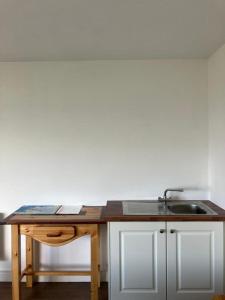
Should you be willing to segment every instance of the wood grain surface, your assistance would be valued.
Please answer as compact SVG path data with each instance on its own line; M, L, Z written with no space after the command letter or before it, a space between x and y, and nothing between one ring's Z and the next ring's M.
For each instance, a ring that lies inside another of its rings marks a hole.
M108 201L106 206L90 207L92 206L84 206L81 211L80 215L18 215L12 214L3 220L3 223L8 224L74 224L78 223L93 224L102 224L111 221L225 221L225 210L221 208L214 203L210 201L206 200L202 200L203 203L207 205L215 211L218 215L123 215L122 201Z
M81 210L80 214L76 215L23 215L15 214L13 213L2 221L6 224L65 224L73 223L72 224L78 223L93 224L97 224L104 223L104 222L101 216L102 216L102 206L83 206Z

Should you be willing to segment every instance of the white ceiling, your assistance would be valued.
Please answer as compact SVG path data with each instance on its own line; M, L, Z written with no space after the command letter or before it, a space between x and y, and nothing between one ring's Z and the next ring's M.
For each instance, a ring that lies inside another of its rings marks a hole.
M0 0L0 61L60 60L105 59L140 59L163 58L206 58L225 43L225 0Z

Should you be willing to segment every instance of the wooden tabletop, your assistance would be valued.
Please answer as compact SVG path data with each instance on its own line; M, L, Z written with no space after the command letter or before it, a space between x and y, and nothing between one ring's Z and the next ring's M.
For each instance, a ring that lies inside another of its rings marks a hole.
M58 214L50 215L35 215L17 214L13 213L3 220L4 225L5 224L73 224L80 223L93 224L97 224L104 223L104 219L103 221L102 216L103 207L101 206L83 206L79 215L56 215Z
M102 217L106 222L111 221L225 221L225 210L221 208L212 202L207 200L200 201L207 205L217 213L216 215L177 215L123 215L123 212L122 201L108 201L106 207L103 212Z

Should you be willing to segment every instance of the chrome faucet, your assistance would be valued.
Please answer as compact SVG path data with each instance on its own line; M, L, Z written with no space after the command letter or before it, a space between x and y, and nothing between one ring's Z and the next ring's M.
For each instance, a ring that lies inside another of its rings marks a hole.
M182 188L178 188L180 189L166 189L164 192L163 197L160 197L159 196L158 201L166 203L165 204L166 207L167 205L167 201L171 199L171 197L168 198L167 195L168 192L184 192L184 189Z

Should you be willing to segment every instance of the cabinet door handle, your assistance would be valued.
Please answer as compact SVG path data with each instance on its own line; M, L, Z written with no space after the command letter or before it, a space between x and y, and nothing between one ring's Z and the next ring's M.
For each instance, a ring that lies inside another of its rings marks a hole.
M165 229L160 229L160 233L164 233L165 231Z
M59 233L55 232L57 233L47 233L46 236L50 238L53 237L58 237L62 236L63 232L57 232Z
M172 229L170 231L171 234L175 233L175 231L176 230Z

